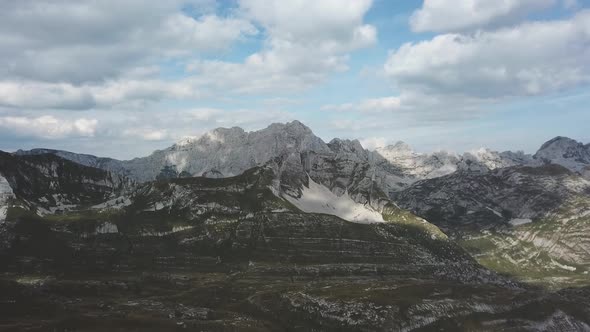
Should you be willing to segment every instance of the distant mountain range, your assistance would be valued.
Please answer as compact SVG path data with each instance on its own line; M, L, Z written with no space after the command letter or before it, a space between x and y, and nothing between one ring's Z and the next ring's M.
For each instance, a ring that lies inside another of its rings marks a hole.
M371 151L364 149L358 140L347 140L335 139L328 143L313 134L311 130L299 121L294 121L286 124L275 123L264 129L252 132L246 132L239 127L215 129L197 138L185 139L166 149L156 151L149 156L125 161L57 150L46 149L18 150L15 155L53 154L80 164L122 174L140 182L155 180L159 175L172 177L189 176L226 177L238 175L246 170L269 161L278 156L311 153L318 155L335 155L345 153L372 168L384 189L397 191L408 184L419 180L447 175L459 170L483 172L499 168L519 165L528 166L536 166L553 163L561 165L575 172L585 173L590 171L590 144L585 145L569 138L557 137L547 142L532 156L521 152L498 152L483 148L476 151L459 154L442 151L429 154L416 153L406 144L401 142Z

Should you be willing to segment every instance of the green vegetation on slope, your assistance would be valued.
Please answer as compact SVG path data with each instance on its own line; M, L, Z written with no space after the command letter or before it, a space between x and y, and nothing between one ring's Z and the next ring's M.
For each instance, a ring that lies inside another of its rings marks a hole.
M524 281L538 283L557 288L567 286L590 285L590 199L583 197L575 197L562 206L558 212L549 216L527 224L484 231L477 234L473 233L465 235L458 242L477 259L479 263L493 270L514 276Z

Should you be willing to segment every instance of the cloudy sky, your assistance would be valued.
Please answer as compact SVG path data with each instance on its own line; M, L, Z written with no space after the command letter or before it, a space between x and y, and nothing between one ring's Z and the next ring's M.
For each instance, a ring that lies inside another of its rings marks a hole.
M137 0L4 0L0 2L0 149L10 151L22 148L47 147L121 158L140 157L188 136L195 136L217 127L240 126L249 130L260 129L271 123L299 119L326 141L334 137L357 138L368 148L404 140L420 151L446 149L460 152L484 146L500 150L513 149L534 152L541 143L559 134L590 143L590 0L435 0L415 1L369 0L242 0L230 1L196 0L143 1Z

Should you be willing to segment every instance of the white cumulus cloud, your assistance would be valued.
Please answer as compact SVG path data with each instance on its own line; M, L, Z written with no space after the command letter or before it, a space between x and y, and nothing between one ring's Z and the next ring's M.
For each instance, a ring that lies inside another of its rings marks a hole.
M74 120L62 119L49 115L37 117L9 116L0 117L0 128L5 132L9 132L16 136L40 138L45 139L59 139L69 137L91 137L95 135L97 129L98 121L94 119L79 118Z
M227 49L232 43L244 37L256 34L258 30L247 20L234 17L221 17L211 13L198 13L193 17L182 12L181 8L188 1L174 0L169 1L111 0L94 1L88 0L73 1L61 0L0 1L0 64L0 75L5 79L17 79L72 83L79 84L117 78L135 68L169 56L190 55Z
M429 94L462 95L483 98L497 98L546 94L580 86L590 82L590 10L580 12L570 19L549 21L527 22L513 27L471 34L443 34L426 41L406 43L390 54L384 68L387 76L403 91L418 91Z
M263 27L266 36L263 49L249 55L241 62L232 62L213 60L198 60L189 65L188 69L196 75L196 79L201 86L239 93L263 93L270 92L279 93L303 90L324 81L329 74L347 70L347 64L350 52L373 45L377 42L377 31L375 27L363 22L364 16L372 4L372 0L328 0L324 1L302 0L295 1L261 0L240 0L239 10L244 16Z
M555 4L557 0L455 0L451 1L447 0L424 0L422 7L414 12L410 19L410 25L413 31L420 32L428 31L441 32L446 32L461 31L513 23L530 12L547 8Z
M123 137L129 137L138 138L142 140L149 141L160 141L169 138L169 134L167 130L163 129L156 129L147 127L145 128L129 128L124 130L122 134Z

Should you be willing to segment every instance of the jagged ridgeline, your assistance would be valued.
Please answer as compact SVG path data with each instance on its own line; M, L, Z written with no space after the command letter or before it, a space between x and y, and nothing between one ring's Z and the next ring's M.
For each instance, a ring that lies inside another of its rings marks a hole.
M587 226L585 146L559 137L535 155L484 150L462 155L448 153L416 154L403 143L375 151L365 150L358 141L335 139L326 144L298 121L248 133L238 128L215 130L199 138L189 139L144 158L123 161L45 149L0 154L0 268L3 272L0 284L0 328L55 330L70 330L127 328L160 331L187 327L199 330L433 330L582 330L590 328L589 288L574 288L554 292L516 282L481 265L496 268L494 259L510 250L511 260L541 262L543 257L529 257L542 237L535 226L549 230L558 224L568 240L576 237L582 243L571 248L553 246L547 258L568 268L575 267L578 279L583 278L585 237L577 237L574 229ZM524 249L497 244L513 239L533 244ZM578 262L576 266L562 260L565 256ZM478 233L488 236L479 243Z

